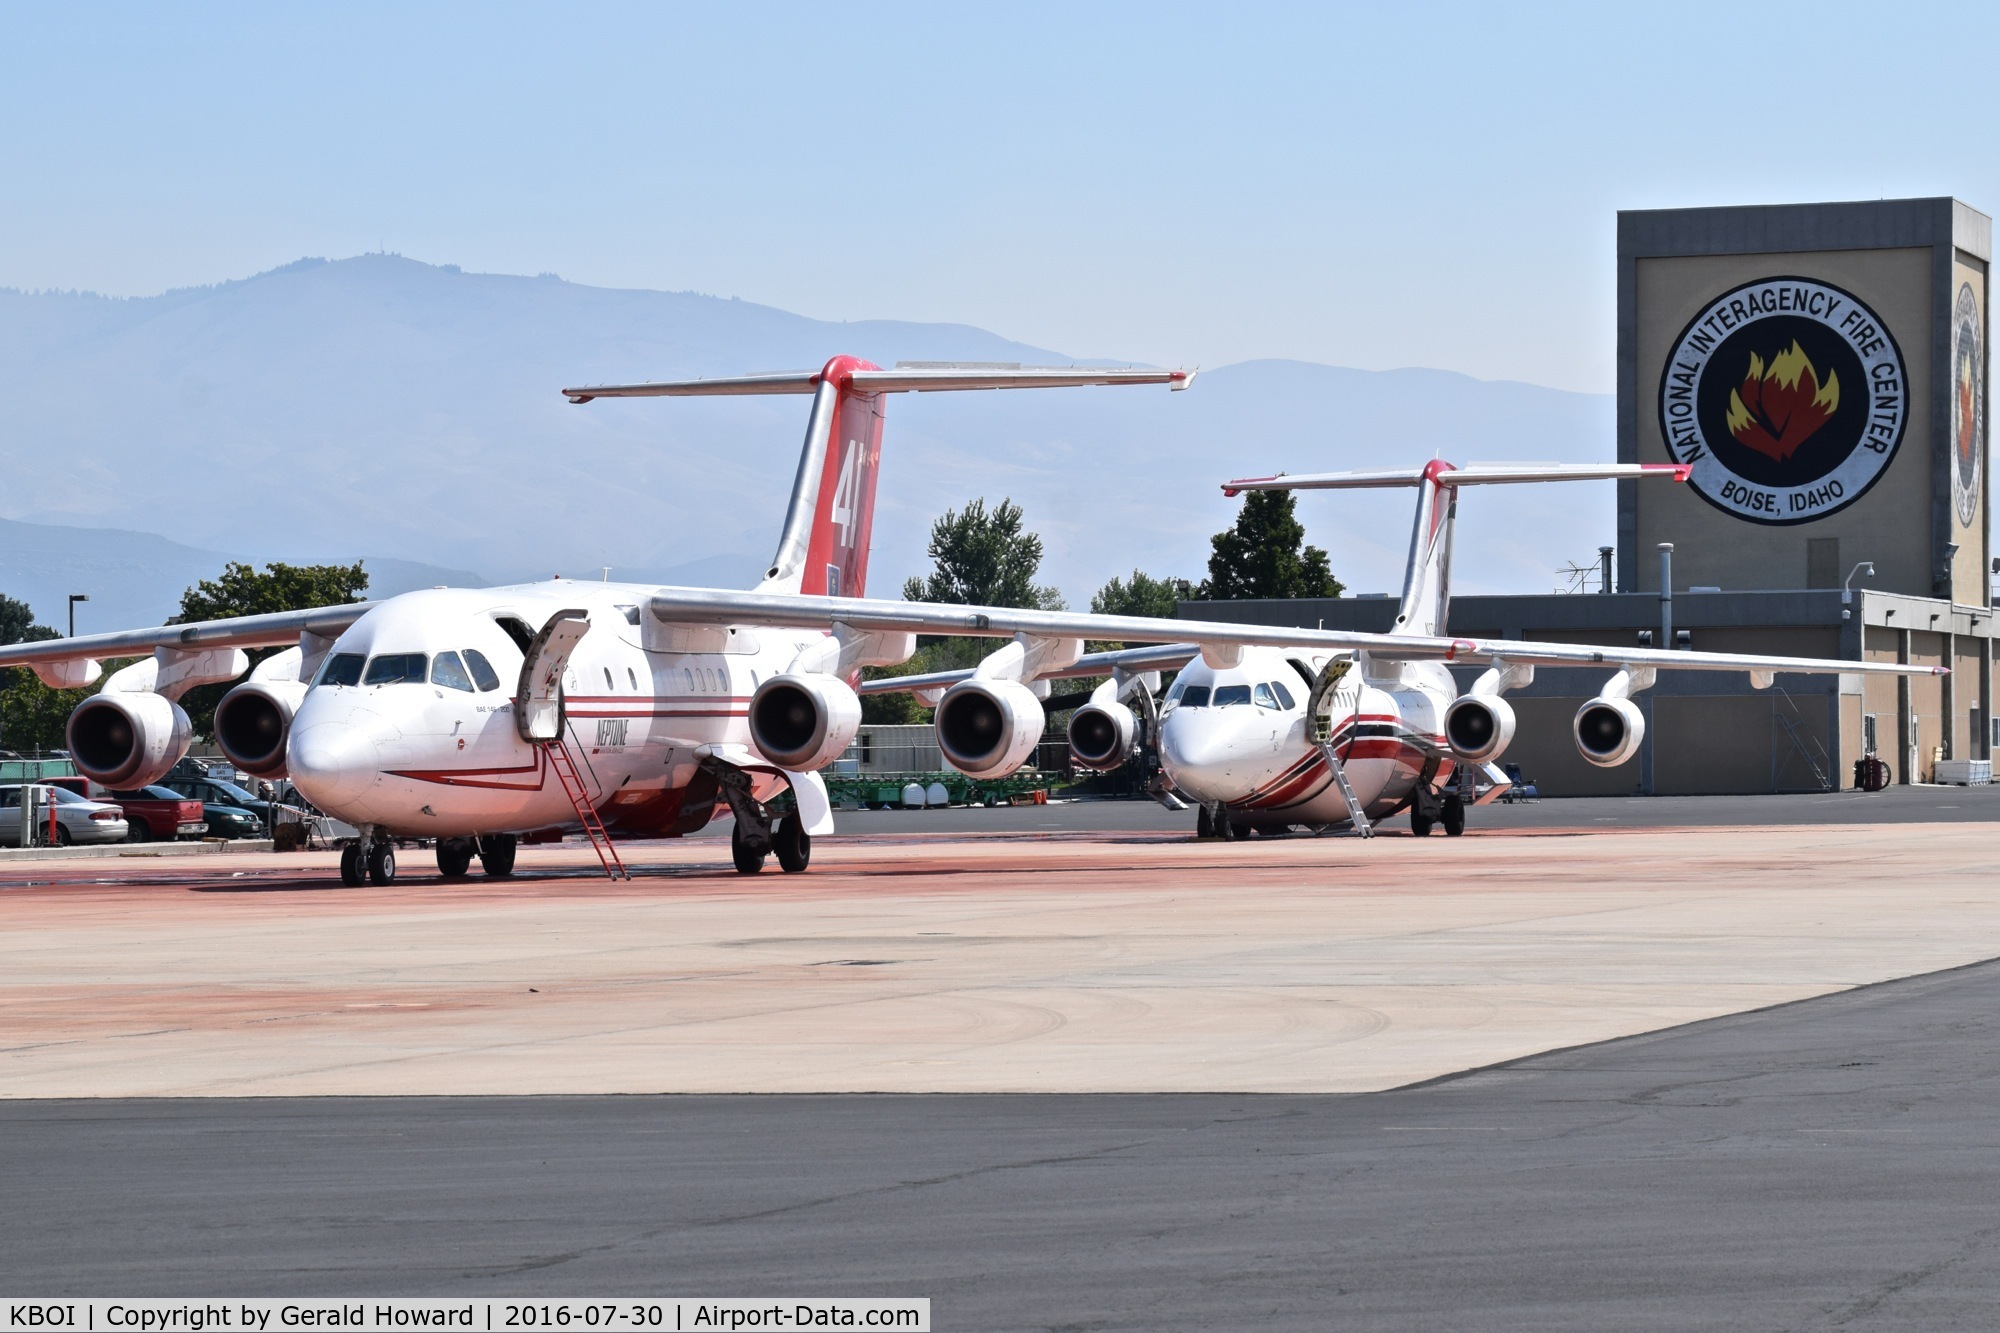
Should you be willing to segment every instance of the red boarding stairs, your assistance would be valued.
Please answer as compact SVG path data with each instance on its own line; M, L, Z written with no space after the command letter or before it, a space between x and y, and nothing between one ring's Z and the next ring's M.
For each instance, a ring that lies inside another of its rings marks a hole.
M588 798L587 791L577 771L565 739L559 737L553 741L543 743L550 767L556 774L571 802L577 816L608 878L615 880L631 878L605 828Z

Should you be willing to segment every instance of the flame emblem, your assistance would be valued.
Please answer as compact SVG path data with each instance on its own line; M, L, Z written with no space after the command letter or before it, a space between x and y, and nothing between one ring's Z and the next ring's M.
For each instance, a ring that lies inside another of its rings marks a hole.
M1957 417L1955 434L1959 443L1958 452L1964 460L1971 461L1976 443L1974 437L1977 425L1975 391L1976 385L1968 359L1960 365L1957 381Z
M1780 463L1788 459L1833 417L1839 404L1840 390L1837 373L1829 373L1824 384L1796 339L1787 350L1780 352L1767 366L1761 357L1752 352L1743 385L1731 392L1726 422L1731 435L1740 443Z

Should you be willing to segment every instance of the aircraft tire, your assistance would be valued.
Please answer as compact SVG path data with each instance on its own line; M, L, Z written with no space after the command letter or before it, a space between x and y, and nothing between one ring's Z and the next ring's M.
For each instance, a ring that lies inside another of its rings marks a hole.
M764 865L765 853L751 848L744 839L741 825L737 824L732 827L731 842L732 860L738 873L749 875L760 873Z
M1420 808L1413 804L1411 808L1411 830L1413 835L1419 837L1426 837L1430 835L1436 821L1431 816L1424 814Z
M785 816L774 827L773 848L782 870L787 873L801 873L809 867L811 852L811 840L796 816Z
M1215 835L1221 840L1226 842L1235 841L1238 836L1238 828L1224 815L1213 819Z
M1441 815L1441 820L1446 835L1450 837L1462 836L1465 830L1466 811L1463 800L1458 794L1449 794L1444 799Z
M393 843L385 839L371 846L367 862L368 880L378 886L388 886L394 883L396 875L396 867Z
M351 844L342 849L340 868L342 883L348 887L358 887L366 883L366 873L359 845Z
M1197 826L1196 832L1198 838L1205 839L1215 837L1215 829L1209 808L1204 804L1198 807Z
M513 874L518 843L514 835L502 834L483 836L477 840L478 853L485 875L489 877L503 877Z
M447 878L463 878L468 874L474 855L473 843L464 839L440 839L436 845L436 859L440 874Z

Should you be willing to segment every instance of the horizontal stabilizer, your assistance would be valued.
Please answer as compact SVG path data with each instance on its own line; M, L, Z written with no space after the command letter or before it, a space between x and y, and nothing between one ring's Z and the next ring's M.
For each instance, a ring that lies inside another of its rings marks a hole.
M1243 491L1266 490L1349 489L1415 487L1429 479L1442 486L1621 479L1655 477L1684 482L1692 469L1682 464L1560 464L1550 463L1484 464L1460 468L1447 463L1435 462L1423 468L1319 473L1238 479L1222 483L1223 494L1232 497Z
M899 366L893 369L851 369L840 373L838 387L860 393L924 392L1113 385L1167 384L1174 390L1186 389L1197 373L1189 370L1115 369L1076 367L997 367L989 365L928 364ZM674 396L812 395L823 379L823 369L649 383L566 388L561 392L573 403L586 403L596 398Z

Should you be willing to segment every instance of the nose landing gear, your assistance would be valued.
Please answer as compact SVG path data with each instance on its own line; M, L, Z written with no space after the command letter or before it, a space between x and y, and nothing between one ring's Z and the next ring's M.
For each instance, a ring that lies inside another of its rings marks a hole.
M396 868L393 840L381 829L364 825L357 840L343 848L340 865L342 883L349 887L359 887L366 882L385 887L394 883Z

